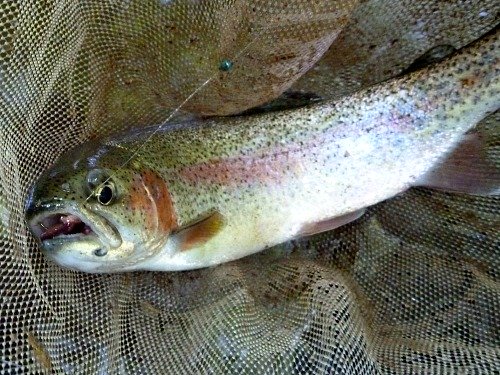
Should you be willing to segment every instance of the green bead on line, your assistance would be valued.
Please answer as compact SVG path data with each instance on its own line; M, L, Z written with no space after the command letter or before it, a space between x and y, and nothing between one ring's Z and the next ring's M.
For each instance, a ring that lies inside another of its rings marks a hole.
M227 71L231 70L234 64L231 60L227 59L223 59L225 60L222 60L219 66L219 70L227 72Z

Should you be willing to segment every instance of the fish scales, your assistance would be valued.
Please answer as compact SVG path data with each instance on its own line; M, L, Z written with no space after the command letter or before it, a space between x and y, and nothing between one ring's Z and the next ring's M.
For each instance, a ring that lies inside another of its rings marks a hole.
M334 227L360 216L355 213L419 184L424 176L443 161L464 138L464 134L489 113L500 107L500 64L498 31L442 62L409 75L359 92L339 100L281 112L242 117L219 118L143 130L108 139L99 144L88 145L65 156L66 162L55 165L33 188L28 205L28 218L34 233L40 237L39 223L54 224L47 218L55 213L77 215L98 234L100 228L91 221L108 222L107 235L87 236L71 233L42 241L42 246L50 257L64 266L91 272L116 272L140 269L163 270L182 270L209 266L239 258L293 238ZM94 190L88 187L89 175L94 169L103 173ZM93 256L92 247L107 247L105 255ZM99 201L111 196L112 203ZM62 184L71 187L63 192ZM106 190L103 185L114 184Z

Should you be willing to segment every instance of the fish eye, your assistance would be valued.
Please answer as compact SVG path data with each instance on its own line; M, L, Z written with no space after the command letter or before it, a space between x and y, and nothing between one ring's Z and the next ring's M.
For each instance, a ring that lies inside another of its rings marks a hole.
M111 181L107 181L98 188L95 194L97 201L102 205L109 205L113 201L116 196L116 191L114 183Z

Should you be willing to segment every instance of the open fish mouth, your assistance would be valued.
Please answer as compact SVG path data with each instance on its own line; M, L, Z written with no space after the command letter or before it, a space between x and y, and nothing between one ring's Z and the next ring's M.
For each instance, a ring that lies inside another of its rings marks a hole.
M29 221L29 225L34 235L36 236L44 243L56 241L74 241L96 239L104 245L113 248L119 247L122 241L117 229L101 216L91 212L78 212L82 210L72 210L64 211L60 210L54 211L43 211L33 216Z
M90 235L94 233L91 227L83 221L76 215L70 214L53 214L45 217L40 220L36 228L35 232L42 241L51 239L62 236L75 235L81 234L82 235Z

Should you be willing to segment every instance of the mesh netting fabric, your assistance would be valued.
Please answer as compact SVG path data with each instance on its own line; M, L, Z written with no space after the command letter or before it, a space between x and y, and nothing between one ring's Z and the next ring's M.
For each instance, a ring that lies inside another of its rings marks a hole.
M174 273L147 272L111 275L91 275L63 269L45 259L24 222L24 203L29 185L64 151L87 140L131 127L161 123L180 105L182 116L224 115L238 113L276 98L285 90L305 92L324 99L338 97L410 70L419 57L445 54L476 39L497 25L500 5L497 1L290 0L76 1L17 2L0 1L0 337L1 373L273 373L427 373L496 373L500 367L500 247L498 241L499 197L475 197L416 188L374 207L356 223L317 236L288 243L244 259L208 269ZM500 115L496 112L478 126L488 139L490 159L500 164ZM232 69L220 69L222 62L232 62Z
M307 74L294 85L293 89L310 90L325 98L334 98L349 94L359 89L401 74L412 68L413 64L423 57L431 61L449 54L476 39L497 24L500 7L496 1L435 1L386 0L363 2L352 14L352 21L344 28L327 53Z

